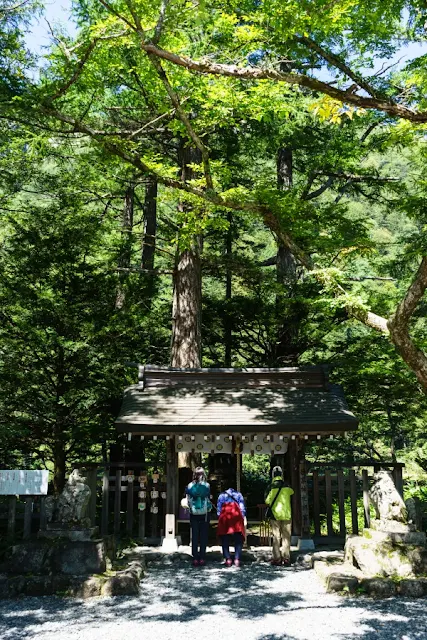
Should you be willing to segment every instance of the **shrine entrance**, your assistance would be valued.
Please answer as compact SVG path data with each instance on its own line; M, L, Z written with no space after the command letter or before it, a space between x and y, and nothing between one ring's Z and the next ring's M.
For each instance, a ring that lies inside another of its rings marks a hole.
M230 487L235 488L244 495L248 526L248 537L252 546L258 544L268 544L269 531L264 522L265 507L264 494L270 480L272 466L279 465L284 469L285 475L290 483L286 467L288 444L287 434L269 433L251 434L207 435L184 433L175 438L176 452L189 454L186 458L193 463L193 467L201 465L205 469L211 489L213 508L210 516L212 541L216 539L216 529L217 523L216 502L221 491ZM189 537L189 512L184 507L178 506L177 533L186 541ZM192 480L193 471L190 467L180 468L178 473L179 495L183 497L186 485ZM255 463L251 466L258 471L245 473L245 468L249 468L251 459Z
M313 439L332 438L357 428L357 420L348 408L340 387L329 385L326 368L310 367L271 369L180 369L139 366L139 382L126 390L120 414L116 422L118 430L128 434L128 439L137 438L165 439L166 448L166 471L161 492L155 490L149 513L157 516L156 500L163 494L165 503L164 547L171 550L175 549L178 527L182 522L179 506L184 487L191 477L191 469L186 470L187 476L178 466L178 454L186 454L208 458L209 478L215 496L215 483L224 478L242 490L242 456L267 455L281 466L294 491L292 499L293 535L302 540L310 538L306 470L304 451L306 443ZM140 500L143 509L145 490L141 487ZM250 510L258 507L249 503Z

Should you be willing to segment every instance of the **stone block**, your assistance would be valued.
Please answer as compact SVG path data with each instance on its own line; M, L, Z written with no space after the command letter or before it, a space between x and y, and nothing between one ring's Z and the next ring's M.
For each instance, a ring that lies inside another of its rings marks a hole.
M114 560L116 556L116 536L112 534L104 536L103 537L104 543L105 545L106 553L110 560Z
M106 554L104 542L99 541L68 542L59 546L56 550L55 557L55 569L58 573L62 573L68 575L87 575L103 573L106 569Z
M92 576L90 578L84 577L78 578L76 577L71 580L71 582L66 591L69 596L85 599L100 596L103 585L106 580L104 577Z
M341 574L339 572L335 572L330 574L326 581L326 587L328 592L341 592L356 593L359 583L359 581L357 577L349 575Z
M70 587L72 581L72 577L62 574L56 574L52 576L52 592L57 595L66 595Z
M345 561L358 567L367 576L386 576L407 577L427 573L427 551L424 547L405 544L396 543L389 539L381 539L369 538L365 536L348 537L345 548Z
M50 573L52 569L53 558L55 549L51 544L41 541L28 542L13 546L11 549L6 562L7 572L11 574L20 574L24 573L43 574Z
M102 587L101 591L101 595L106 596L139 595L139 583L134 576L127 574L120 574L120 573L115 576L108 578Z
M139 595L139 586L141 578L143 574L143 566L138 562L132 562L128 568L107 579L103 585L101 591L101 595L106 596L135 595Z
M383 598L395 596L397 589L396 583L392 580L388 578L366 578L361 581L361 585L370 596Z
M3 599L8 598L9 594L9 580L7 575L1 574L0 577L0 599Z
M399 592L401 596L408 597L423 597L425 593L425 586L421 580L415 579L406 579L402 580L399 584Z
M25 583L23 586L25 595L30 596L42 596L51 595L54 593L53 588L53 582L51 576L25 576Z
M373 540L376 542L382 542L386 543L389 542L393 544L405 544L421 546L425 546L426 542L426 535L424 532L412 531L408 529L407 531L386 531L379 529L368 528L363 530L363 537Z
M313 555L311 554L299 554L296 558L294 564L299 567L303 569L312 569L313 567L314 562Z
M66 525L48 524L45 531L39 531L37 535L39 539L50 539L54 540L59 539L64 539L72 542L89 541L98 535L98 527L92 527L88 528L80 527L70 527Z
M8 581L8 597L12 598L21 596L25 594L26 588L26 576L11 576Z

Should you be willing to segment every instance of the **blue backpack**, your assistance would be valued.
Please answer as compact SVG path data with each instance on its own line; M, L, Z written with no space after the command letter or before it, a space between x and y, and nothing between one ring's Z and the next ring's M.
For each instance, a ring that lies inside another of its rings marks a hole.
M210 488L208 484L204 482L197 483L192 483L188 486L187 493L189 497L189 504L191 515L205 515L211 510L212 506L210 500L209 501Z

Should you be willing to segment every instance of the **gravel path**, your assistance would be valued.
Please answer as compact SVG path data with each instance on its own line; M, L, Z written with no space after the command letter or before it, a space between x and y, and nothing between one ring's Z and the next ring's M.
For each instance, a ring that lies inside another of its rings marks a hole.
M326 593L314 572L294 569L273 568L264 563L250 565L237 569L226 569L215 563L196 570L183 563L168 565L152 563L142 584L141 595L137 597L98 598L84 601L51 597L41 598L28 598L16 601L0 601L0 640L184 640L224 640L229 638L235 640L342 640L346 639L405 640L427 639L427 601L392 598L384 601L375 601L365 598L344 598Z

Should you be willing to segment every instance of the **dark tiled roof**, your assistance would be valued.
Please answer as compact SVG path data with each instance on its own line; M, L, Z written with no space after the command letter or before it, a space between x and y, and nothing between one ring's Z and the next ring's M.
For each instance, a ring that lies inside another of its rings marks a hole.
M157 369L152 379L140 375L141 384L132 386L125 391L121 412L116 422L120 430L138 433L178 433L182 431L205 432L238 431L242 432L275 431L294 433L340 432L357 429L357 420L347 407L345 399L339 387L328 385L323 369L294 369L237 371L235 377L232 371L217 370L217 380L212 370L197 370L190 372ZM241 379L236 386L236 378Z

